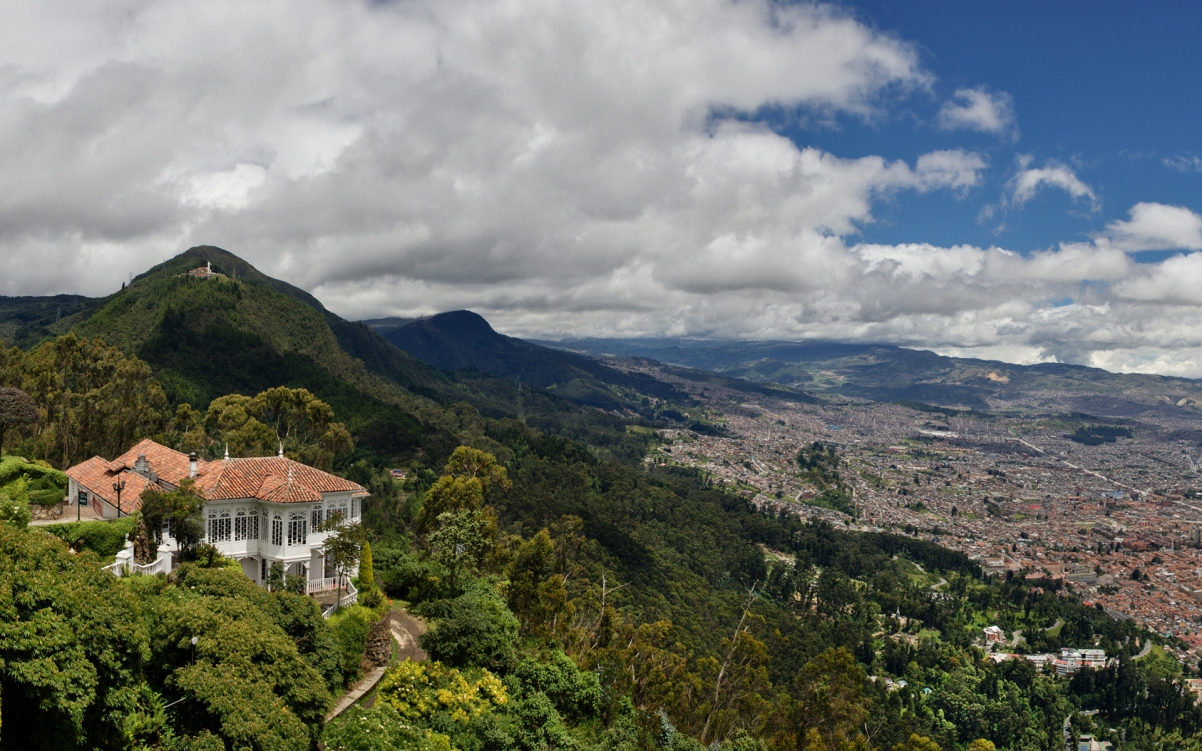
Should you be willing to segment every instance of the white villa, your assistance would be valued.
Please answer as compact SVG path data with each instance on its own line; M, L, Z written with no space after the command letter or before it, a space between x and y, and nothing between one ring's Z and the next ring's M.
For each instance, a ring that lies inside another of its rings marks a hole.
M146 439L110 462L98 456L67 469L69 479L68 498L89 506L104 519L130 514L140 508L140 493L151 484L174 491L185 477L193 479L205 499L206 542L215 546L224 556L238 560L247 576L263 586L273 562L282 562L288 574L307 578L310 592L330 588L335 574L326 567L322 548L328 533L314 531L319 524L335 512L349 523L360 523L360 499L368 493L361 485L283 457L231 458L206 462ZM176 550L174 540L166 538L154 570L170 570Z

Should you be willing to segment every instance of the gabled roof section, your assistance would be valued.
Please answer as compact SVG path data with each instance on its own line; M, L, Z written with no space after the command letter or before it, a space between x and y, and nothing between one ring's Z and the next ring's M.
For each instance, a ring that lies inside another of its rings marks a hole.
M145 439L111 462L109 466L133 469L139 455L146 455L149 471L157 473L159 479L177 487L181 480L189 476L189 459L187 455L169 448L149 439ZM198 469L202 473L211 462L198 461Z
M97 456L67 469L66 474L78 484L117 509L117 494L112 485L120 481L125 483L121 493L120 509L123 513L139 510L141 501L140 496L143 490L151 484L147 479L136 473L129 471L114 471L110 469L112 463Z
M254 497L264 501L276 503L307 503L322 502L322 496L311 489L290 480L273 475L266 478Z

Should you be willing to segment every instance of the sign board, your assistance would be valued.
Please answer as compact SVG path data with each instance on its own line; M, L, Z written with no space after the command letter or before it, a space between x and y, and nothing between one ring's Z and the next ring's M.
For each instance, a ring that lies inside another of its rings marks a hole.
M82 490L78 492L78 506L88 506L87 492Z

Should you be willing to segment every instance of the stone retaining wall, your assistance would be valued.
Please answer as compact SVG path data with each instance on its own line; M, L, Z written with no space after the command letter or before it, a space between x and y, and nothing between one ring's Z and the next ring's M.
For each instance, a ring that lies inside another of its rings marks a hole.
M32 520L36 521L61 519L68 504L66 500L52 506L43 506L31 503L29 504Z
M365 661L377 666L385 666L391 661L393 640L391 632L391 611L382 618L373 624L367 638L364 655Z

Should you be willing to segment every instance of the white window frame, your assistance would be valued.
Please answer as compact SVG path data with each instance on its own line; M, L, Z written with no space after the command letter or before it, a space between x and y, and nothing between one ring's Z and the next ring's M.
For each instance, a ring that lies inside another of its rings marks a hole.
M308 544L308 520L304 511L291 511L288 515L287 542L289 547L296 546L303 546Z
M235 511L234 520L234 541L244 541L249 539L249 530L251 518L248 514L246 508L240 508Z
M230 541L232 534L232 521L230 513L228 509L221 510L210 510L208 514L208 522L206 531L209 544L213 544Z

